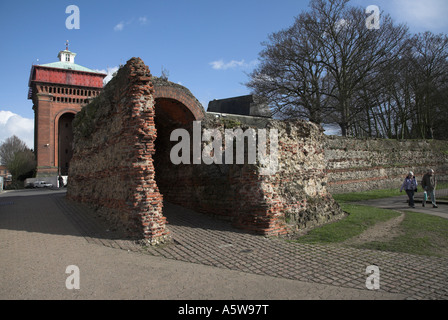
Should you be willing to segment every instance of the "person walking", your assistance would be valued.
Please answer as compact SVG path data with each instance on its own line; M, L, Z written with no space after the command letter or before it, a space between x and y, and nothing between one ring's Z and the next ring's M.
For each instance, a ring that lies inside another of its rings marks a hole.
M422 182L422 188L425 190L424 195L423 204L421 205L425 206L428 195L430 196L432 204L433 204L433 208L438 208L437 204L436 206L435 191L437 183L433 168L432 170L431 168L423 177Z
M411 208L415 208L414 199L414 193L416 192L417 188L417 182L414 175L412 171L410 171L406 177L400 189L400 192L402 192L404 188L408 196L409 200L409 205Z
M64 186L63 179L61 175L59 175L58 180L59 184L59 188L63 188Z

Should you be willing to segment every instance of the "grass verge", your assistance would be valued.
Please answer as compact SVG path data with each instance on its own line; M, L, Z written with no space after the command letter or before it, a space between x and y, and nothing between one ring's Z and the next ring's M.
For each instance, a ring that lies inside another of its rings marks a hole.
M335 200L340 204L342 209L350 215L341 220L312 230L307 234L293 241L301 243L322 244L337 244L356 236L377 223L389 220L400 215L398 211L377 208L363 205L358 205L351 202L372 199L378 199L393 196L400 195L399 190L393 189L377 190L344 194L334 195ZM358 248L405 253L429 256L448 257L448 219L421 213L405 212L405 217L399 228L400 235L388 241L374 241L349 246ZM442 188L448 188L448 185L444 184Z
M347 217L337 222L325 225L321 227L312 230L307 234L294 241L302 243L315 243L324 244L339 243L356 236L360 234L368 228L379 222L386 221L400 215L400 213L395 211L347 203L341 203L341 208L346 212L350 214Z
M388 242L370 242L355 246L358 248L372 249L386 251L407 253L420 255L444 257L448 257L448 219L421 213L410 212L406 212L406 216L400 226L401 231L401 235Z
M392 189L386 189L366 191L349 193L339 194L334 194L333 197L336 201L340 202L355 201L360 201L385 198L403 195L407 195L403 191L401 194L399 188L394 188ZM437 189L448 189L448 183L444 182L437 185ZM422 188L419 186L419 192L422 192ZM436 195L437 197L437 192Z

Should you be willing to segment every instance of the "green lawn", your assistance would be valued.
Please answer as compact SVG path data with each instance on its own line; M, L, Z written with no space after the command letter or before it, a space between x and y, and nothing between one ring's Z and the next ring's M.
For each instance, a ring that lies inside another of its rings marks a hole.
M307 234L294 241L301 243L326 244L337 244L356 236L360 234L368 228L379 222L386 221L400 215L400 213L396 211L371 207L369 206L358 205L352 201L383 198L389 196L400 195L399 190L393 189L388 190L377 190L365 192L359 192L346 194L334 195L343 210L349 214L347 217L338 221L312 230ZM431 256L448 257L448 219L421 213L415 213L406 211L404 220L399 227L400 235L389 241L379 242L368 242L352 246L359 248L371 249ZM448 188L445 184L442 188Z
M407 212L405 218L400 227L403 234L388 242L372 242L363 244L356 247L362 248L373 249L385 251L402 252L413 254L444 257L448 257L448 219L421 213Z
M375 190L359 192L348 193L340 194L334 194L333 197L336 201L340 202L355 201L361 201L365 200L378 199L390 197L403 195L403 193L400 193L399 189L395 188L396 189L389 189Z
M360 234L368 228L379 222L385 221L401 215L395 211L347 203L341 203L342 209L349 214L347 217L337 222L329 224L323 226L312 230L306 235L299 238L296 242L305 243L318 243L322 244L339 243L351 238Z
M334 194L333 197L336 201L340 202L353 201L361 201L365 200L378 199L397 196L405 195L405 192L400 193L399 187L392 189L386 189L366 191L360 192L356 192L340 194ZM448 183L444 182L437 185L437 189L448 189ZM423 191L419 185L419 192Z

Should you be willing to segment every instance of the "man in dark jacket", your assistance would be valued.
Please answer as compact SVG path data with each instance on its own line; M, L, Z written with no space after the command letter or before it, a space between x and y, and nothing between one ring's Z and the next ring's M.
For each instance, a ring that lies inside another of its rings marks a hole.
M422 182L422 186L425 191L425 193L423 201L423 205L424 207L428 196L429 195L430 196L432 204L433 204L433 208L437 208L435 197L435 191L437 182L435 177L434 170L430 169L423 177Z

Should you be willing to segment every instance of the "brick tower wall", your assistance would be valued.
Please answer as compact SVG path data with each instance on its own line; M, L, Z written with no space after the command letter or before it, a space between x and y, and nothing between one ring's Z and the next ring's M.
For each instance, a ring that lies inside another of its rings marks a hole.
M30 82L29 99L33 100L35 116L35 139L34 148L37 158L37 177L53 177L59 174L67 175L66 168L70 158L69 154L61 159L59 159L66 149L71 154L71 140L64 142L61 136L65 138L68 132L62 133L58 131L61 129L60 120L68 116L71 117L78 112L92 99L100 94L103 86L103 79L106 75L101 73L85 72L41 66L33 66L30 77ZM67 136L72 136L70 131Z

